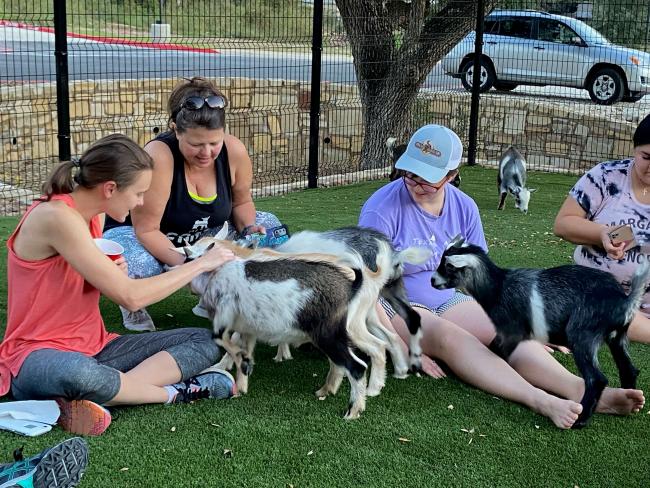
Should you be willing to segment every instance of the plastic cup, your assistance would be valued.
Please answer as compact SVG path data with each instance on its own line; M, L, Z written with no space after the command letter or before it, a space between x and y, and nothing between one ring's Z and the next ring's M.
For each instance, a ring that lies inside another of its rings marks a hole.
M123 256L124 250L123 246L116 242L108 239L100 238L95 238L94 240L99 249L107 256L114 261Z

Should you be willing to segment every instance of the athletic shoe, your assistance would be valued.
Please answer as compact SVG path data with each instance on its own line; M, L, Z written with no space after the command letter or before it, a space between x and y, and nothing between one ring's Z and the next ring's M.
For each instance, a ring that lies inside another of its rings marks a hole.
M88 446L83 438L75 437L64 441L29 458L23 459L21 448L14 451L15 462L7 464L0 465L0 488L18 487L27 488L55 487L60 488L65 488L77 486L88 463Z
M192 377L184 382L172 385L178 392L171 403L188 403L200 399L208 398L213 399L225 399L230 398L237 393L236 384L231 374L224 370L214 368L206 370L198 375Z
M200 318L210 319L210 317L208 311L201 305L200 301L197 305L192 308L192 311L195 316L202 317Z
M61 412L57 423L65 430L69 432L81 435L97 436L101 434L107 429L111 422L112 418L110 412L100 405L88 400L68 400L61 398L56 400L59 406Z
M144 308L134 312L132 312L120 306L120 310L122 314L123 321L123 325L127 330L142 332L151 332L156 330L156 328L151 317Z

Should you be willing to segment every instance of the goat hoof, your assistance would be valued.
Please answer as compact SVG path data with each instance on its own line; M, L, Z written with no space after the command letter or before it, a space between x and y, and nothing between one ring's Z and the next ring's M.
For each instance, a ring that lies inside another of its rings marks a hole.
M357 408L350 408L346 413L343 418L346 420L355 420L360 418L361 411Z
M248 360L242 360L241 365L241 370L244 375L248 376L252 374L253 368L253 363Z
M406 379L408 376L408 370L404 371L394 371L394 372L392 376L397 379Z
M385 385L381 384L382 385L370 386L368 388L366 394L371 397L378 396Z
M329 389L328 389L324 387L315 392L316 397L320 400L324 400L329 394Z

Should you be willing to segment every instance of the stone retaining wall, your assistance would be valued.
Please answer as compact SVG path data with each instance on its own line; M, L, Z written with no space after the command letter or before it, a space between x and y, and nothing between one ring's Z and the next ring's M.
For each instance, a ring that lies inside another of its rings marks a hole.
M492 165L506 145L513 143L524 147L531 168L553 171L581 171L598 161L631 155L631 135L638 119L622 116L620 109L562 101L550 101L495 93L482 96L478 155ZM307 169L309 130L309 85L292 81L215 78L229 100L228 129L246 144L253 160L257 186L295 181L305 178ZM73 154L79 154L98 137L115 132L124 132L143 145L167 126L165 109L168 95L177 79L148 79L117 81L78 81L70 83L70 110ZM54 83L0 87L0 184L36 189L56 160L57 151L56 88ZM322 92L320 166L322 175L357 171L363 136L362 114L356 86L322 83ZM425 122L447 124L461 134L467 134L470 108L470 94L455 92L422 94L415 111L415 126Z

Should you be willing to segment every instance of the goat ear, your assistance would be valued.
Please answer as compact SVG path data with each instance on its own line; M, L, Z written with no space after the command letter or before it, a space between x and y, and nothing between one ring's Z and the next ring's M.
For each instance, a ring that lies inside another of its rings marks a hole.
M458 255L446 256L446 262L457 268L474 267L478 264L478 260L475 255L469 254L462 254Z
M226 240L229 230L228 222L226 221L225 221L222 227L219 231L214 237L215 239L220 240Z
M465 242L464 238L461 234L457 234L456 236L451 239L447 245L446 249L449 249L453 247L461 247L464 243Z
M539 189L534 188L530 188L528 189L530 193L533 193L537 191Z

